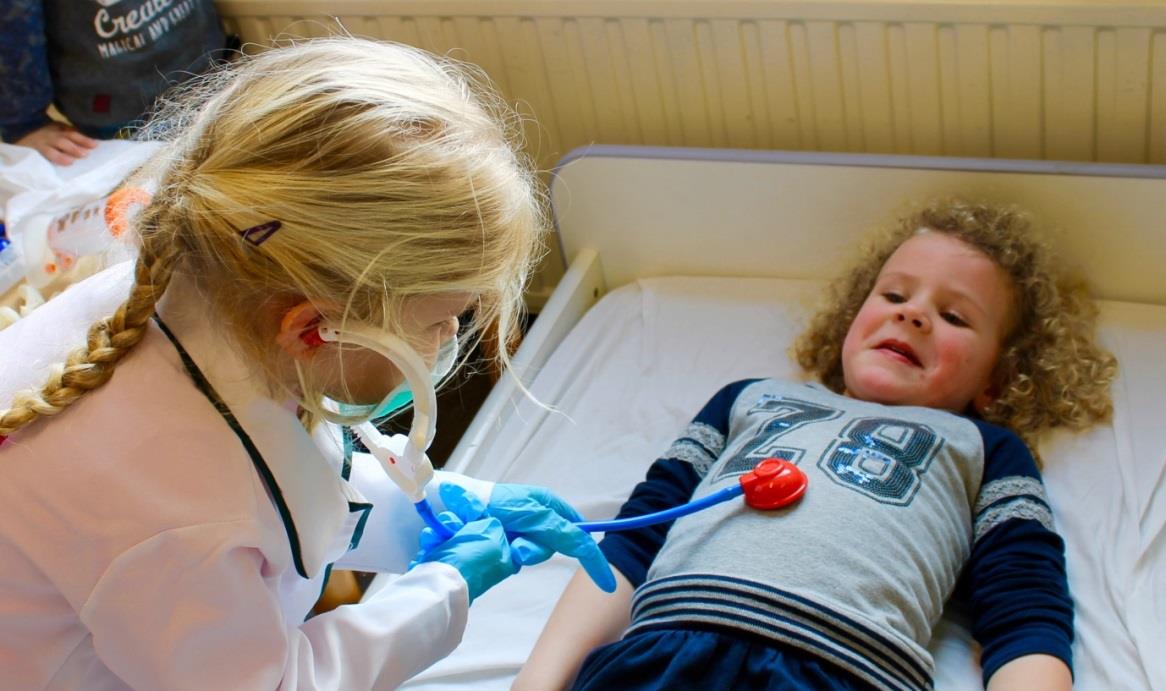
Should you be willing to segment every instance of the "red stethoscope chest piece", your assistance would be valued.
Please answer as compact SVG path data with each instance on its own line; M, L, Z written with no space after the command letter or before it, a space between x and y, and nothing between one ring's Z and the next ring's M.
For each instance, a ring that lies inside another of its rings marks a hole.
M756 465L753 470L739 477L739 481L743 491L746 504L752 508L763 510L772 510L785 507L795 502L803 496L808 485L808 479L805 473L794 464L782 459L768 457Z

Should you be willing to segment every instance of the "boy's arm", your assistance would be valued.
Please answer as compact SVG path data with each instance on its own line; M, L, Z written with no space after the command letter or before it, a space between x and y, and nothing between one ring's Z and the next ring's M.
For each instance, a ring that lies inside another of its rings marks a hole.
M10 0L7 7L0 10L0 141L34 149L51 162L58 165L67 165L84 156L99 143L70 126L53 121L47 111L53 99L54 92L48 58L42 0Z
M571 683L587 655L594 648L617 639L629 623L630 609L634 589L645 580L648 569L664 542L672 521L633 530L611 533L600 544L616 575L617 589L612 595L601 592L584 576L577 573L568 585L539 638L531 655L512 686L515 691L558 689ZM644 481L639 483L618 513L618 518L637 516L674 507L688 501L702 478L697 467L706 467L724 448L732 405L740 391L753 382L743 381L726 386L710 400L665 455L651 466Z
M54 97L47 55L42 0L13 0L0 10L0 140L11 143L40 128L51 123L46 111Z
M1017 658L1003 665L991 678L987 686L987 691L1067 691L1072 688L1072 674L1067 665L1057 657L1043 654L1033 654Z
M529 658L512 686L512 691L541 691L566 687L574 679L587 655L596 647L617 640L629 623L630 607L635 588L645 580L648 569L664 541L671 522L609 534L600 544L612 567L617 583L617 591L611 594L602 593L583 573L576 573L565 590L540 636ZM620 518L642 515L685 503L700 480L690 463L671 459L660 459L652 465L645 480L637 486L618 514Z
M1054 529L1052 515L1036 464L1024 443L1012 433L982 424L986 457L983 482L973 512L973 546L959 589L959 595L970 603L973 616L972 633L982 646L981 661L985 686L994 691L1011 688L1070 688L1072 681L1073 604L1068 590L1063 541ZM1032 685L1037 678L1043 685Z
M574 679L586 656L595 648L618 639L629 622L630 605L634 589L631 583L618 569L613 569L618 584L615 593L608 594L599 590L584 572L578 571L570 581L536 643L532 653L513 683L510 691L547 691L566 688Z

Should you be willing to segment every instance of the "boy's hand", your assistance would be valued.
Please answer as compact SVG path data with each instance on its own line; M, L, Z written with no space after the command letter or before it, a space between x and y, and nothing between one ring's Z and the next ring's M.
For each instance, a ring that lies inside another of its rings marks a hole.
M35 149L45 158L55 165L68 166L78 159L83 158L98 145L98 141L86 136L75 129L61 123L53 122L32 131L14 142L14 144Z

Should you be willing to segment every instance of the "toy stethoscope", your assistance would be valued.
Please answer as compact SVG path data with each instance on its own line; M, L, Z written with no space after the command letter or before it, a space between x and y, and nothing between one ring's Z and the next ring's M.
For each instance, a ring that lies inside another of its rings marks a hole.
M752 470L738 477L738 484L715 491L701 498L673 508L623 519L584 522L576 523L578 527L589 532L609 532L634 529L673 520L743 495L746 505L754 509L775 510L792 504L803 496L808 486L808 478L800 468L786 460L777 458L766 458L758 463Z
M436 394L428 368L416 351L401 339L367 325L325 323L318 327L317 334L321 342L347 343L370 349L389 359L403 374L413 394L413 414L408 434L384 435L369 421L354 425L353 430L391 479L410 499L425 524L446 540L454 533L439 521L425 495L425 488L434 476L433 465L425 452L432 443L436 428ZM717 491L686 504L661 511L623 519L577 522L578 527L589 532L609 532L633 529L673 520L743 495L747 505L754 509L773 510L790 505L802 497L808 485L808 478L800 468L784 459L768 458L758 463L751 471L740 476L738 484Z
M318 326L317 333L322 342L346 343L370 349L389 359L404 376L413 395L413 414L408 434L383 435L369 420L351 428L391 479L414 504L415 509L426 524L444 538L452 537L453 532L439 521L425 495L425 488L434 476L433 464L425 453L434 439L436 427L436 394L428 367L414 349L401 339L385 332L364 324L346 324L342 327L333 323L325 323Z

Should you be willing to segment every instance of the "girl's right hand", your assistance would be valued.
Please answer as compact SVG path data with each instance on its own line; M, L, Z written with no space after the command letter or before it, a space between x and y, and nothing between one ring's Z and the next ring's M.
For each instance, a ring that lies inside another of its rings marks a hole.
M12 143L35 149L45 158L54 164L62 166L69 166L75 161L88 155L89 151L98 146L98 141L84 135L72 127L56 122L52 122L32 131Z
M493 487L487 504L461 486L451 483L442 483L438 491L446 506L464 519L467 515L477 517L483 513L500 520L507 533L517 563L528 566L543 562L556 552L577 559L597 586L606 593L615 592L617 582L605 556L592 536L574 524L583 519L574 508L547 488L529 485L497 483Z
M432 528L427 527L422 530L420 543L422 547L411 564L410 569L420 563L439 562L455 567L468 583L470 603L487 590L519 570L520 562L512 558L512 552L501 522L497 518L487 517L467 522L450 512L443 512L438 519L455 534L444 541Z

